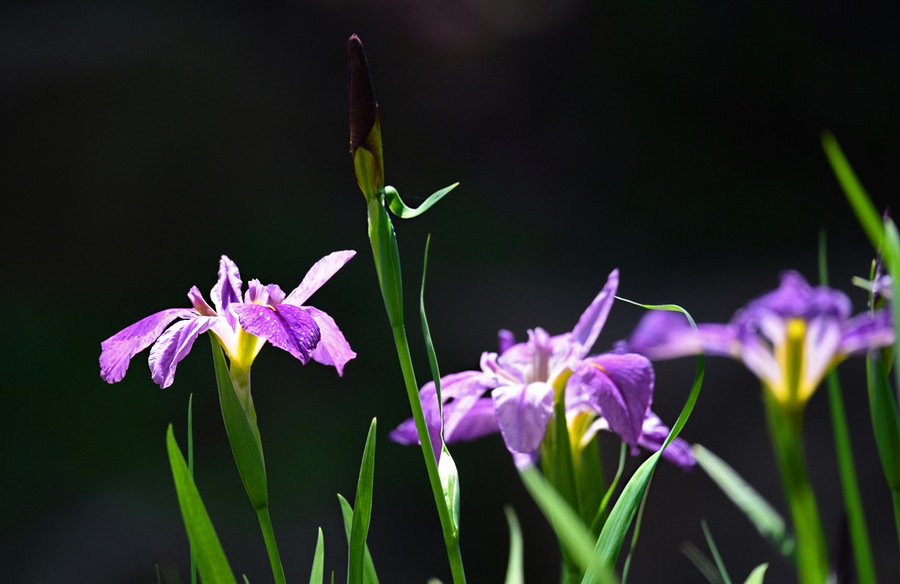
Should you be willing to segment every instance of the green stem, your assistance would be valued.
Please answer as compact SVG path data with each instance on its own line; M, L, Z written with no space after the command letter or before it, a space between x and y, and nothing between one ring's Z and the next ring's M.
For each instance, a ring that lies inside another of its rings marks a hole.
M286 584L284 572L277 546L271 521L267 507L261 507L257 512L262 530L276 584Z
M875 584L877 580L865 518L855 470L849 431L839 382L835 370L831 370L827 377L833 429L845 506L859 584Z
M458 538L454 536L449 509L446 505L430 435L428 431L419 395L407 339L405 328L402 324L392 326L399 359L414 419L420 440L429 480L431 484L442 527L454 584L462 584L466 582L459 546Z
M770 434L781 474L784 490L791 510L797 545L796 554L796 562L800 584L823 584L826 580L828 572L828 561L824 538L814 493L808 479L802 435L803 410L784 411L772 396L768 389L764 389L765 400Z

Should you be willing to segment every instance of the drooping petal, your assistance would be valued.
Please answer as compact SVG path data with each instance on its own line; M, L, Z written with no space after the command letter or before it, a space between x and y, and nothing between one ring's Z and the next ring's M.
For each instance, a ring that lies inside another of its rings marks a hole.
M352 250L332 252L321 259L308 271L300 285L291 292L283 302L296 306L302 306L304 302L342 267L348 261L357 253Z
M101 343L101 355L99 361L101 369L101 378L110 383L115 383L124 378L132 357L155 341L172 320L179 318L190 318L196 314L192 309L169 309L151 315L124 329Z
M320 340L311 357L321 364L334 366L341 377L342 377L344 365L350 360L358 356L350 347L344 336L332 318L328 314L313 307L306 306L301 309L311 316L318 326L321 334Z
M494 407L500 430L508 449L515 452L530 453L538 448L546 433L546 429L553 412L554 389L550 384L542 382L514 386L500 386L492 392Z
M241 303L241 289L242 283L238 267L227 256L223 255L220 259L219 276L218 281L210 293L218 314L224 317L231 327L236 329L236 323L235 318L228 309L231 304Z
M843 327L842 336L838 352L843 355L864 351L870 348L878 348L892 345L895 341L895 334L890 310L879 310L872 314L867 312L859 314L846 322Z
M177 364L188 354L199 334L205 332L215 325L219 317L198 316L189 320L180 321L167 329L153 346L150 351L149 362L153 381L163 388L170 386L174 380L174 376Z
M306 365L321 336L318 325L303 309L292 305L282 304L275 307L256 304L235 304L231 308L245 331L269 341L273 345L287 351Z
M477 407L483 407L481 400L486 399L490 402L490 398L482 398L485 392L496 387L499 383L494 377L487 375L480 371L467 371L442 377L441 382L442 398L445 403L444 410L444 432L445 440L449 443L452 439L467 440L474 439L475 435L469 438L462 437L467 432L474 432L477 427L484 427L484 422L468 421L469 416L479 416L483 414L482 410L471 411ZM459 425L472 426L467 430L460 430ZM435 386L431 381L426 387ZM491 416L493 412L491 407ZM496 421L493 426L496 427Z
M644 356L632 353L626 354L607 353L603 355L589 358L575 371L572 377L590 393L591 402L608 422L611 429L620 435L626 443L635 446L640 435L644 417L650 406L654 382L654 373L651 362Z
M604 287L581 316L572 331L573 340L581 345L579 357L583 358L589 353L604 325L614 300L619 281L619 274L618 269L614 269L609 275L607 282Z
M464 441L470 441L499 431L500 427L494 411L493 399L489 397L478 398L462 415L462 408L457 407L457 402L451 402L444 407L445 426L445 442L450 443Z
M659 450L668 436L670 429L649 409L643 423L642 434L638 441L640 446L654 452ZM691 470L696 463L689 444L680 438L675 438L666 448L663 453L663 457L678 465L685 471Z

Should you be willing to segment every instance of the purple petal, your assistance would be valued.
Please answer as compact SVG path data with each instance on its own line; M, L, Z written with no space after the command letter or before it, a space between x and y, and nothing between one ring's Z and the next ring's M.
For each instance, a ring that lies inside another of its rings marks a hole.
M670 431L653 412L649 411L643 423L643 432L637 444L653 452L658 451L665 441ZM663 457L678 465L685 471L691 470L696 463L689 444L680 438L675 438L666 448L663 453Z
M188 293L188 297L195 310L202 316L217 316L216 312L207 304L202 294L196 286L193 286Z
M476 407L483 408L482 399L491 402L490 398L482 398L485 392L496 387L498 383L496 379L479 371L468 371L445 376L441 380L442 399L445 403L444 410L444 433L445 439L448 443L452 440L470 440L479 436L474 435L468 438L462 437L468 432L476 432L476 428L485 427L484 422L468 421L470 416L479 416L483 414L483 410L471 411ZM473 425L471 429L459 429L460 425ZM434 388L433 381L425 386ZM493 417L493 410L492 405L489 412ZM495 420L492 427L496 427Z
M300 306L344 265L356 252L351 250L334 252L321 259L308 271L300 285L290 293L284 301L285 303Z
M190 320L181 321L168 328L151 348L149 362L153 381L157 383L162 389L172 385L177 364L188 354L198 335L208 330L218 321L218 317L199 316Z
M519 471L524 471L528 468L537 464L539 454L538 450L530 453L511 452L514 463Z
M654 380L654 373L651 362L643 355L607 353L603 355L592 357L583 363L574 374L575 382L591 393L591 402L608 422L611 429L622 437L625 442L634 446L641 434L643 421L651 403Z
M389 438L390 440L403 445L411 445L420 444L414 419L412 418L408 418L389 433Z
M155 341L172 320L179 318L190 318L196 314L192 309L169 309L151 315L124 329L101 343L101 355L99 361L101 368L101 378L110 383L115 383L124 378L132 357Z
M287 351L306 365L309 360L310 354L319 342L321 334L315 321L301 308L285 304L274 307L255 304L235 304L231 308L245 331L265 339L275 346Z
M732 325L710 324L699 324L697 330L692 329L686 317L679 312L654 310L647 313L639 323L625 347L629 351L642 354L653 360L662 360L703 353L711 355L738 357L740 349L735 329Z
M228 309L229 306L241 302L241 296L240 292L242 283L239 271L236 265L227 256L223 255L220 260L219 274L219 278L216 284L211 291L211 296L218 314L224 317L232 328L236 328L235 324L235 319Z
M543 382L536 382L525 385L501 386L494 390L492 397L501 433L509 451L531 453L538 448L546 433L546 429L553 412L554 389L550 384Z
M492 398L486 397L478 399L462 413L456 402L451 402L444 407L445 427L445 442L450 443L464 441L470 441L499 431L500 427L494 411L494 403Z
M515 344L515 335L510 331L505 329L499 330L498 336L499 354L503 354L504 352Z
M311 316L318 326L321 334L320 340L311 357L321 364L334 366L341 377L342 377L344 365L350 360L358 356L350 347L344 336L332 318L328 314L313 307L308 306L301 308ZM280 306L292 306L284 304Z
M581 316L578 322L572 331L573 340L581 345L580 358L586 356L590 351L604 325L614 300L619 281L619 273L616 268L610 274L604 287L596 297L588 308Z
M838 349L839 353L844 355L864 351L870 348L877 348L892 345L895 341L895 334L890 310L878 310L874 314L862 313L845 322L843 328L841 342Z

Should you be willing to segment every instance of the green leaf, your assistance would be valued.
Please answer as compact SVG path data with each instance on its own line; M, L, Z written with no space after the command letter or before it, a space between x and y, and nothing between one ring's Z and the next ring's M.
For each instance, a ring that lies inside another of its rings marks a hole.
M589 529L560 493L554 488L533 465L519 472L524 484L550 523L561 544L582 572L594 567L594 574L589 579L586 575L584 582L599 582L603 583L618 582L609 567L600 564L595 556L594 538Z
M704 534L720 575L724 583L725 584L731 584L731 581L728 575L723 561L721 558L705 520L702 520L701 524Z
M403 325L403 298L401 273L399 253L393 226L384 206L377 197L368 202L368 230L380 286L391 326L395 327Z
M188 468L192 478L194 475L194 463L192 429L192 394L189 395L188 415L187 428L188 450ZM190 566L191 584L197 584L197 572L196 559L193 548L191 545L190 550Z
M745 581L744 584L763 584L764 576L769 563L765 563L756 567L751 573Z
M310 578L310 584L322 584L324 575L324 541L322 529L319 527L318 532L317 544L315 550L313 563Z
M371 517L374 476L374 467L376 424L377 419L373 418L369 429L360 470L350 532L348 578L348 584L364 584L364 563L367 535Z
M436 390L436 397L440 410L441 426L440 430L441 454L438 470L444 500L449 513L453 539L459 536L460 506L459 474L456 466L443 439L443 413L441 389L441 378L426 315L424 300L424 295L430 239L430 234L426 241L423 268L422 284L420 291L420 315L429 363Z
M166 439L169 458L181 511L190 543L196 554L198 568L204 584L236 584L236 581L207 512L189 470L186 462L175 440L171 423L168 428Z
M401 218L406 219L413 218L423 213L456 187L459 183L457 182L436 192L431 195L418 207L414 209L407 207L394 187L389 186L385 186L383 190L385 200L393 213Z
M720 573L713 564L699 548L693 542L686 540L680 546L680 550L688 559L697 568L710 584L722 584L722 579Z
M348 544L349 544L351 536L353 509L347 500L338 493L338 497L341 507L342 515ZM365 554L364 577L364 584L379 584L372 559L368 548L366 545Z
M888 485L894 491L900 490L900 421L898 421L897 410L886 367L882 359L869 360L870 364L869 386L870 408L876 443Z
M795 547L794 538L787 532L786 523L780 514L731 467L719 457L700 444L694 444L692 450L695 458L700 466L738 508L745 514L761 535L765 539L786 558L792 559Z
M604 566L614 566L617 560L628 529L640 506L653 474L664 450L677 436L690 416L702 386L705 368L705 360L703 354L697 357L697 366L691 391L681 413L660 450L650 456L637 470L622 491L602 530L596 546L595 551ZM677 310L685 314L692 324L694 320L682 308L672 305L665 305L667 310Z
M220 346L215 336L210 332L220 404L228 436L239 472L249 498L254 508L258 510L268 506L267 482L262 447L249 414L244 408L236 393Z
M504 510L508 522L510 533L509 556L505 584L524 584L524 548L523 539L519 522L513 508L505 505Z

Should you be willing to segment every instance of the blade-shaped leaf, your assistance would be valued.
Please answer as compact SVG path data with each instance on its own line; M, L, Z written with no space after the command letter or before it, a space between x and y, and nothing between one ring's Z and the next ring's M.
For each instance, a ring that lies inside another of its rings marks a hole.
M722 580L726 584L731 584L731 581L728 575L723 561L714 542L713 538L704 519L701 523L704 534Z
M351 525L348 560L348 584L364 584L364 563L367 535L371 517L374 470L376 419L372 419L365 446L358 482L357 490Z
M523 539L519 522L513 508L505 505L504 510L508 522L510 533L510 543L508 565L505 581L505 584L524 584L524 550Z
M323 584L324 568L324 541L322 529L319 528L313 563L310 578L310 584Z
M254 508L258 510L268 506L267 480L262 448L248 413L244 408L234 389L234 385L229 374L221 348L215 336L210 332L220 404L228 436L239 472L249 498Z
M653 474L664 450L677 436L690 416L702 386L705 368L705 360L703 355L698 355L694 382L687 400L677 420L659 451L653 454L639 467L622 491L601 532L595 551L604 566L612 566L616 563L627 531L640 506ZM654 307L658 309L681 311L693 324L693 320L685 310L673 305Z
M584 582L614 583L618 581L608 566L601 565L595 557L594 543L595 539L586 525L562 496L544 477L534 466L529 466L519 474L527 489L550 523L561 544L581 571L589 571L594 568L593 573L590 577L586 576Z
M342 515L348 544L349 544L351 536L353 509L343 496L338 493L338 497L341 507ZM367 545L365 551L364 574L364 584L379 584L377 576L371 556Z
M455 183L432 194L418 207L414 209L407 207L394 187L386 186L383 190L386 201L394 214L404 219L413 218L423 213L456 187L460 183Z
M896 405L890 385L889 377L883 359L870 360L869 390L870 398L870 409L877 447L889 487L894 491L900 490L900 423L898 419Z
M722 579L718 570L702 551L692 542L689 540L682 542L679 549L688 559L697 568L710 584L722 584Z
M768 566L767 562L756 567L751 573L745 581L744 584L763 584L764 576Z
M700 466L738 508L745 514L761 535L765 539L786 558L792 558L795 546L794 538L787 532L786 523L779 513L731 467L719 457L700 444L696 444L691 448L695 458Z
M204 584L237 584L215 531L189 470L186 462L175 440L171 423L168 428L166 440L168 453L182 515L190 543L196 554L198 568Z

